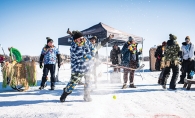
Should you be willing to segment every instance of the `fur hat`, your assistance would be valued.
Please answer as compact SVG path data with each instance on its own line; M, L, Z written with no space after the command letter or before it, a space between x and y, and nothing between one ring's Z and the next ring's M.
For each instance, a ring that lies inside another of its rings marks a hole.
M169 39L172 40L176 40L177 38L175 35L169 34Z
M73 35L73 38L74 40L78 38L83 37L83 34L81 32L77 31L75 31Z
M50 41L54 42L53 41L50 37L46 37L47 41L47 43L52 42Z
M186 36L185 40L188 40L186 39L190 40L190 37L188 36Z
M131 35L128 40L129 41L135 40L134 39Z
M97 37L96 36L92 36L94 37L90 38L90 40L94 39L97 40Z

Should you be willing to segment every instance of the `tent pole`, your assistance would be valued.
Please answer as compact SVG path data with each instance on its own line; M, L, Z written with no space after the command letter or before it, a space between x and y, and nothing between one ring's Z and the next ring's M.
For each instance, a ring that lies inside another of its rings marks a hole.
M143 50L143 41L146 40L142 38L142 65L144 63L144 59ZM143 74L144 72L144 67L143 69Z
M107 50L108 46L108 41L106 44L106 52L107 64L108 62L108 48ZM108 63L107 65L107 81L108 79Z

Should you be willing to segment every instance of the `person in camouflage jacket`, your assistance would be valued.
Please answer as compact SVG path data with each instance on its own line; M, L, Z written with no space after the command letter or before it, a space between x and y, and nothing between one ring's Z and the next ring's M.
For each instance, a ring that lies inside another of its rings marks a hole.
M164 73L163 73L161 85L162 85L163 89L166 89L166 86L167 80L170 74L170 69L172 69L173 74L171 80L169 88L175 90L176 88L176 83L179 73L179 55L178 55L180 51L180 48L176 40L177 38L177 37L171 34L169 36L170 39L167 41L167 45L165 51L165 66Z

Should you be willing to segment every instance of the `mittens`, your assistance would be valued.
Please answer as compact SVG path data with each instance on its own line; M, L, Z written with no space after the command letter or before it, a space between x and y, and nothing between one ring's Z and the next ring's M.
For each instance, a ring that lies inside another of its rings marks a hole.
M90 55L85 55L83 58L84 62L85 61L91 60L92 56Z
M190 74L191 77L193 77L195 73L193 72L195 71L191 71Z

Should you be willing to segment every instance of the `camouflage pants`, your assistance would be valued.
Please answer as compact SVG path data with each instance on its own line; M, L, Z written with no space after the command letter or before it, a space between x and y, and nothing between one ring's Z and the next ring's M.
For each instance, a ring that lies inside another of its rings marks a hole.
M66 93L72 93L72 92L75 88L75 87L81 79L84 75L85 80L84 89L84 98L87 98L85 97L89 98L90 96L91 86L92 84L91 83L92 75L87 73L87 74L76 73L72 73L71 75L71 79L70 80L66 86L64 90L65 90Z
M124 83L127 83L128 79L128 72L130 72L129 79L131 84L132 82L133 84L134 78L134 74L135 70L124 69L124 76L123 74ZM136 69L137 67L137 61L131 61L129 66L131 67L129 68L133 68Z

